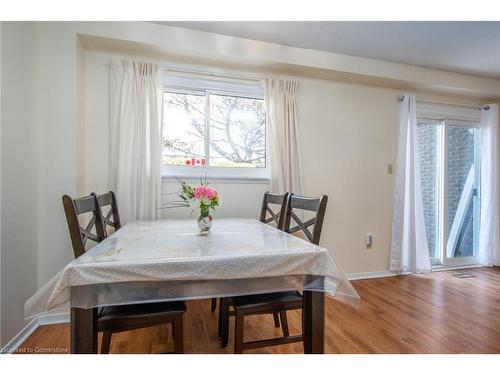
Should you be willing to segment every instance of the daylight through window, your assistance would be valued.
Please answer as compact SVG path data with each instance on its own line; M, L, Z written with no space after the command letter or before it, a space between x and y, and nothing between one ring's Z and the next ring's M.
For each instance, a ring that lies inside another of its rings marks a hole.
M167 80L163 97L162 164L165 175L188 175L197 176L206 174L212 177L267 177L266 128L266 117L263 98L258 84L246 85L215 81L173 77Z

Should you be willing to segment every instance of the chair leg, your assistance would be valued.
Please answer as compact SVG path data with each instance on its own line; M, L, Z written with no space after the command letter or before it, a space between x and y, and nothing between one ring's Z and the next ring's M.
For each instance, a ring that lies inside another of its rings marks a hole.
M112 335L111 331L103 331L101 347L101 354L107 354L109 353L111 338Z
M218 336L221 337L222 337L222 328L223 310L223 298L221 298L219 302L218 322Z
M220 333L222 340L222 347L227 347L229 338L229 298L221 298L219 303L220 315L219 314Z
M280 317L283 334L285 337L289 336L289 331L287 319L287 312L285 311L281 311L280 313Z
M273 313L273 315L275 327L280 327L280 322L278 313Z
M182 314L181 316L177 317L172 324L173 337L174 341L174 352L177 354L182 354L183 352L183 319Z
M307 345L306 330L305 331L306 323L304 305L304 297L303 300L303 306L301 312L302 317L301 322L301 327L302 335L303 341L302 339L304 354L307 353L307 349L308 343Z
M243 352L244 334L244 315L241 311L237 311L235 317L235 332L234 349L234 353L237 354L242 354Z
M211 301L211 312L215 312L217 304L217 300L216 298L212 298Z

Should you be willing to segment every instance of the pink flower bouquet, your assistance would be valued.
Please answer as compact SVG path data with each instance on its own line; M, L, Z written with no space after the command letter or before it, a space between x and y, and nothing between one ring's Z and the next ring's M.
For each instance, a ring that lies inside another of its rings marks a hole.
M201 185L194 188L188 184L180 180L181 187L180 191L179 196L186 205L196 209L200 209L200 217L203 218L209 217L211 221L210 210L214 210L219 204L219 196L216 190L208 186L208 182L203 182L202 180Z

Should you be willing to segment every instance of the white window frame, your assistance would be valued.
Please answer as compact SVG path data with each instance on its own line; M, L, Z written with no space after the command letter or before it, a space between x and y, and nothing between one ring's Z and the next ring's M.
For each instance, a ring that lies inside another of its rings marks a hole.
M430 257L432 267L442 266L444 233L443 230L445 228L444 217L444 207L446 207L443 202L444 190L444 178L442 169L444 159L443 138L443 120L439 119L422 116L417 116L417 125L421 123L429 125L436 126L437 130L437 141L436 141L438 148L436 152L437 162L436 170L437 182L437 194L436 201L438 213L435 225L437 226L436 231L437 240L436 243L438 257Z
M265 132L266 150L265 167L261 168L221 167L210 167L210 125L209 121L210 115L210 95L221 95L238 97L252 99L264 100L264 96L261 88L257 81L250 84L247 82L242 83L231 79L215 79L208 77L194 77L174 76L166 76L164 83L163 93L174 93L200 95L205 95L205 158L206 162L205 166L194 167L186 166L173 166L162 163L162 178L171 179L177 177L188 180L193 179L207 178L211 180L242 180L269 181L269 156L268 125L266 121Z
M437 154L438 160L438 197L437 201L439 213L438 218L438 226L437 231L439 240L438 243L439 258L431 258L433 269L468 266L478 264L478 256L461 257L451 258L447 256L447 246L448 238L445 238L445 229L448 225L448 188L447 181L448 147L447 138L449 126L458 126L479 129L480 114L478 110L447 105L435 105L427 103L417 103L417 123L431 123L438 126L438 150ZM480 181L480 158L476 154L475 167L475 181ZM476 220L476 226L474 230L477 236L481 224ZM474 214L475 219L479 219L480 215L476 206ZM480 184L477 193L481 200ZM476 252L478 244L474 244ZM480 138L475 141L480 144Z

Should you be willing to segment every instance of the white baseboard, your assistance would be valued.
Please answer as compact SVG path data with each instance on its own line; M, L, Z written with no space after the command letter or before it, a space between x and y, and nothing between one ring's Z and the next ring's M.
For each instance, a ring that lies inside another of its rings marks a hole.
M41 315L33 319L14 337L9 341L5 347L2 347L0 353L3 354L13 353L39 326L55 324L66 323L70 323L70 313L65 311L61 311L63 312L53 313L49 314L49 313Z
M61 313L45 314L38 317L38 326L57 324L65 323L69 323L70 321L70 313L68 312L59 312Z
M347 276L349 280L354 280L371 279L375 278L392 277L397 275L396 273L389 271L377 271L373 272L355 273L348 273Z
M473 265L453 266L446 266L434 267L432 270L432 272L436 272L447 271L465 269L471 268L475 268L486 267L483 265L473 264Z
M35 318L29 322L22 330L7 343L6 346L1 348L1 354L6 354L15 352L15 351L39 326L39 318Z
M349 280L357 280L378 278L389 277L401 275L412 274L408 272L399 274L394 272L388 271L374 271L376 272L354 273L348 273L347 276ZM484 267L483 265L473 264L475 265L451 266L433 267L431 272L437 272L463 269L472 268Z

